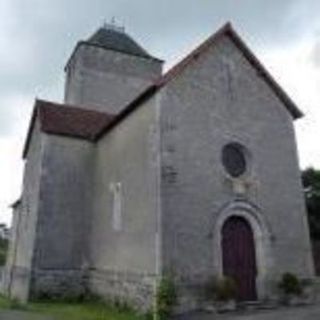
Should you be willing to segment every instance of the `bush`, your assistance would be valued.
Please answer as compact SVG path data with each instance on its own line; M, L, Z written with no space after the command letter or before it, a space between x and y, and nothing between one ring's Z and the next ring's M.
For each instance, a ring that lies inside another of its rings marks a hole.
M10 299L9 302L9 308L13 310L26 310L27 308L26 304L22 303L22 302L15 298L14 299Z
M117 311L117 312L122 313L135 313L135 309L129 302L125 300L120 298L115 298L111 303L111 307Z
M149 310L144 314L142 319L147 320L154 320L154 314L152 310Z
M207 298L211 299L215 301L223 301L228 302L226 301L234 300L236 297L237 291L237 287L235 282L231 277L227 277L225 276L221 278L214 278L209 281L207 286L206 291Z
M175 286L172 280L168 277L163 277L160 281L158 285L156 297L157 303L157 312L158 318L162 320L164 319L168 319L172 313L173 308L176 304L177 300L177 296Z
M286 295L293 295L298 296L302 294L303 292L303 288L302 283L298 278L297 276L291 273L284 273L281 278L280 282L279 282L278 286L282 292Z
M135 313L133 306L129 302L122 298L116 297L108 299L104 299L100 296L88 292L77 295L54 295L47 292L39 292L36 297L34 297L30 300L34 303L50 303L75 305L82 304L105 307L111 310L115 311L119 313Z

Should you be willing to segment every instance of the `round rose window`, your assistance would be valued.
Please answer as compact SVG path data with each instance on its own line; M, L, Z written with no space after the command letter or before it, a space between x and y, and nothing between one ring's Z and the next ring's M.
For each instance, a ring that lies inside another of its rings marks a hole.
M225 169L232 177L238 177L244 174L246 170L246 159L244 147L238 143L230 143L223 147L222 154L222 162Z

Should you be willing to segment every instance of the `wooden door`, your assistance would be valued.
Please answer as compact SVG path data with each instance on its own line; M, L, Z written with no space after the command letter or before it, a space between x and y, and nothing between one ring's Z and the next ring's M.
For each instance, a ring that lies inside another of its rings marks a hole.
M237 297L238 301L253 301L257 299L256 288L256 273L257 275L256 265L255 248L253 232L248 222L244 218L235 216L228 219L223 226L222 235L223 265L223 269L224 275L232 278L235 280L237 287Z

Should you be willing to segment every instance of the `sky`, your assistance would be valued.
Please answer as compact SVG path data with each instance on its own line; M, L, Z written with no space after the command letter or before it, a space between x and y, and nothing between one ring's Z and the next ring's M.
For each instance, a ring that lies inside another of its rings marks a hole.
M127 32L148 50L153 55L165 60L167 69L182 58L197 45L203 41L226 22L231 21L234 27L253 51L304 113L305 117L295 123L301 168L312 166L320 168L320 21L319 17L320 1L315 0L164 0L14 0L0 0L0 192L0 222L10 223L12 213L8 206L20 196L23 172L22 149L35 97L59 102L63 100L64 76L64 66L77 41L86 39L105 22L109 22L114 17L119 25L125 26Z

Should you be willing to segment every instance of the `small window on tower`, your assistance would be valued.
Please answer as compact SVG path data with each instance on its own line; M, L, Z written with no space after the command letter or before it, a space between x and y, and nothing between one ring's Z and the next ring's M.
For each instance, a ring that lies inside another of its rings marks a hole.
M121 200L122 202L121 187L121 183L111 183L110 188L112 195L113 214L112 215L112 226L115 231L121 231L122 229L122 205Z

